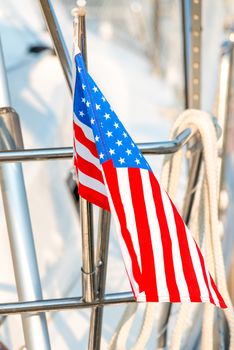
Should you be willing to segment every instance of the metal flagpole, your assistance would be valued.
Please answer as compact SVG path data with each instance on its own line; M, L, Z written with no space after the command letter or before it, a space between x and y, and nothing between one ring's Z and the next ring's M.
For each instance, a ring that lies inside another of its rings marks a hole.
M16 282L19 301L38 300L42 299L42 293L34 243L30 217L23 175L21 163L11 164L3 164L0 168L0 179L3 202L7 225ZM21 131L19 118L15 111L10 106L10 97L1 44L0 42L0 127L0 149L5 150L23 148L23 141ZM22 316L22 321L26 347L31 350L50 350L50 345L45 314L35 314L30 315L26 314Z
M111 218L110 213L104 210L100 209L99 214L98 240L97 246L96 263L96 298L101 304L104 298L106 281L107 266L108 258L109 237L110 227L110 220ZM89 341L88 350L97 350L101 349L101 335L102 331L103 311L103 305L100 305L92 309L91 314L90 330L89 335Z
M100 209L99 214L98 236L98 240L96 256L96 268L93 264L89 270L84 270L85 263L89 255L89 261L92 257L92 263L94 263L94 259L93 244L89 243L93 241L93 229L90 230L89 235L83 236L83 270L82 268L83 276L84 300L91 302L90 297L91 297L100 301L103 299L105 292L106 275L108 255L110 220L110 215L107 211ZM74 31L74 35L77 35L78 39L78 45L81 51L87 68L88 64L87 53L86 26L86 2L82 0L81 1L77 1L78 9L72 12L75 16L74 25L75 23ZM103 314L103 305L92 308L91 315L89 336L88 349L91 350L99 350L101 346L101 338ZM91 204L81 198L81 219L85 217L92 221L92 208ZM87 293L92 288L93 295L87 295Z
M80 197L80 211L81 221L82 243L82 256L83 260L82 273L82 278L83 296L84 302L90 302L94 301L95 297L96 284L95 275L94 243L93 220L93 209L92 204L85 200L84 198ZM82 6L78 7L78 9L73 10L74 20L74 35L78 35L78 45L83 55L86 67L87 67L86 41L85 18L85 2L82 1Z

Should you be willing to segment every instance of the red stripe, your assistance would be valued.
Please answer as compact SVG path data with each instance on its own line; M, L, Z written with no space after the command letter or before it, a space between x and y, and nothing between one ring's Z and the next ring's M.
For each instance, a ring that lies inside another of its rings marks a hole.
M76 167L85 174L99 181L104 184L104 182L101 170L97 168L94 164L86 160L78 154L76 154L77 159L76 162Z
M139 287L140 292L143 290L141 286L142 286L142 278L140 268L138 262L136 253L132 242L131 235L127 227L126 218L122 201L119 190L118 177L117 179L116 169L114 168L111 160L110 160L102 164L109 191L116 211L121 228L121 232L131 258L132 264L132 270L134 278L137 283Z
M199 257L202 268L203 273L205 281L206 284L209 292L209 296L211 303L215 304L214 300L211 293L210 288L208 281L207 275L206 275L204 259L196 242L195 242ZM224 301L215 284L211 275L209 274L210 276L211 284L214 291L215 292L220 304L220 307L223 308L227 308L227 306Z
M81 127L80 127L75 123L73 121L74 132L74 136L77 141L78 141L86 147L87 147L94 157L98 158L98 154L97 152L95 143L90 140L86 137L84 132Z
M215 304L214 300L211 293L210 288L208 281L208 279L206 273L205 265L203 257L197 244L195 240L195 242L196 248L198 253L201 266L204 279L206 285L208 290L210 302L214 304Z
M168 289L171 302L180 302L180 297L178 287L176 282L174 266L173 260L172 249L172 244L165 213L161 195L160 187L157 180L151 171L149 174L152 190L154 201L157 216L160 228L164 259L165 272L167 284Z
M158 301L158 294L157 287L155 266L154 257L152 246L150 227L149 226L145 202L144 194L140 169L136 168L129 168L128 171L131 194L138 236L140 249L141 258L142 272L143 285L146 296L146 301Z
M179 246L180 250L180 254L182 263L183 270L185 278L189 292L191 300L192 301L201 301L201 297L200 299L201 294L199 286L191 257L190 253L189 244L188 246L187 236L184 223L175 206L171 200L170 201L173 210L176 227Z
M221 309L222 308L227 308L227 306L224 301L216 286L216 285L213 280L212 276L210 274L211 283L212 287L216 294L220 304Z
M78 189L80 196L87 200L88 201L108 211L110 211L110 209L108 199L106 196L88 187L87 187L80 183L78 183Z

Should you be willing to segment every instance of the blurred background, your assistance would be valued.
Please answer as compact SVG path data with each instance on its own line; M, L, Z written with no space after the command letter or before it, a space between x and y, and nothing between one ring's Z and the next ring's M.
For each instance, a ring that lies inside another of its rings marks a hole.
M185 107L184 89L181 5L180 0L87 0L87 34L89 71L136 142L167 140L170 128L174 120ZM9 84L12 104L20 116L25 148L72 146L72 101L58 60L56 56L38 4L36 0L7 0L0 0L0 32ZM80 267L81 263L81 241L78 215L67 184L67 178L72 166L72 160L25 163L23 166L44 297L51 298L81 295ZM216 102L219 65L222 42L226 39L234 22L234 2L230 0L204 0L202 7L203 28L202 41L202 109L212 113ZM72 311L48 314L48 322L52 349L87 349L89 321L89 311ZM17 301L17 295L3 207L0 202L0 233L1 237L0 252L0 302ZM115 236L111 235L107 288L108 292L130 290ZM3 319L0 329L0 339L11 349L21 349L25 345L19 316L11 316ZM72 53L72 20L71 11L75 4L73 0L53 0L52 3L57 14L68 48ZM106 349L122 312L123 306L107 307L104 315L103 334L103 349ZM163 157L148 157L155 172L159 175ZM147 349L154 349L156 341L155 335ZM128 341L134 341L134 333Z

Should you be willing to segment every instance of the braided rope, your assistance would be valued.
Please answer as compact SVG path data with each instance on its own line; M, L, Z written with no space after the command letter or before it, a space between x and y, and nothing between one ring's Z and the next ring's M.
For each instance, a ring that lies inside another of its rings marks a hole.
M218 157L216 133L210 115L204 112L196 110L187 110L181 114L174 124L171 134L171 138L173 138L186 128L190 128L194 131L198 131L201 137L201 141L203 146L204 162L204 168L202 169L197 191L196 192L194 210L196 214L192 220L195 225L195 235L197 240L203 240L202 248L205 252L206 261L210 272L215 279L218 287L228 307L224 312L229 327L230 339L229 350L234 349L234 315L233 308L227 287L221 241L219 232L218 209L218 186L217 171L217 157ZM183 154L182 149L172 157L168 155L165 158L162 173L162 183L172 199L175 199L179 181ZM127 342L130 331L137 313L137 304L129 304L126 309L112 338L110 345L109 350L123 350L127 349ZM140 331L138 335L137 340L131 350L140 350L145 348L153 329L155 308L154 303L147 303L144 314ZM215 314L213 305L206 304L204 308L204 313L202 331L201 350L213 349L213 326ZM191 305L185 304L181 306L173 334L170 348L173 350L180 350L184 334L185 324L188 323L188 313L191 319ZM166 305L162 307L163 313L169 307Z

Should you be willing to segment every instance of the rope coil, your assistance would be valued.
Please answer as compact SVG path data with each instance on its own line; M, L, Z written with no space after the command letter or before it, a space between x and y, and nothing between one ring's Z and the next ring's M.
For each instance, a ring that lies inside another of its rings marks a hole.
M203 166L197 186L195 200L192 215L193 215L191 224L195 239L201 244L208 266L210 272L214 278L221 293L228 307L224 312L229 329L230 338L229 349L234 349L234 315L233 308L227 287L221 239L222 235L220 231L221 226L218 217L218 191L219 177L217 163L218 156L217 139L215 127L211 117L208 113L197 110L187 110L180 115L173 126L170 137L172 139L186 128L191 128L194 132L198 132L200 135L204 159ZM165 156L162 174L162 184L174 201L178 188L181 170L183 155L183 150L179 150L173 157L169 155ZM125 311L113 336L110 345L109 350L121 350L128 349L127 344L128 337L135 318L137 317L137 304L131 304L126 307ZM191 304L185 304L181 306L169 346L170 350L178 350L182 348L183 340L185 333L185 325L191 322L191 316L196 314L196 310L200 307L195 305L191 314ZM142 321L140 332L134 345L130 350L144 350L155 326L155 311L156 307L154 303L147 303ZM202 328L201 350L213 349L213 328L215 317L215 307L207 303L204 307L203 323ZM221 329L219 337L223 336Z

